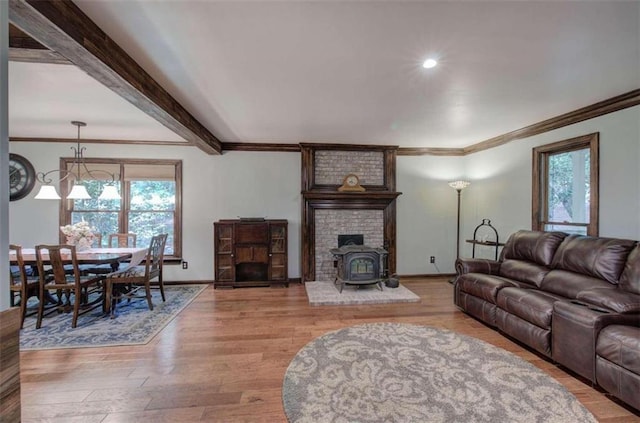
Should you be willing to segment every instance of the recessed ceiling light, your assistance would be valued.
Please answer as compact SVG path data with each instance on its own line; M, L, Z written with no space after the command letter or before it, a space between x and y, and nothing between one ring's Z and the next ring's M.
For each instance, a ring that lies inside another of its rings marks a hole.
M439 63L434 59L431 58L424 61L422 66L428 69L433 68Z

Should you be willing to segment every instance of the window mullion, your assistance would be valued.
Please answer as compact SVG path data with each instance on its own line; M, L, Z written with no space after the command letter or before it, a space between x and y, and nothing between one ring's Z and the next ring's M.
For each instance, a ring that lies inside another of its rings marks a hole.
M126 180L123 183L123 196L122 194L123 202L123 212L120 217L121 221L120 226L122 229L122 233L129 233L129 223L128 225L129 220L130 206L131 202L130 195L131 190L130 187L130 181Z

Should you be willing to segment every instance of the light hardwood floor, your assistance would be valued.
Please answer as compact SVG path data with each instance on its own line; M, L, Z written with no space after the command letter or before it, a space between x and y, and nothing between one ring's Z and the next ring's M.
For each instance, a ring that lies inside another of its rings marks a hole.
M308 306L304 286L295 283L288 288L248 288L232 290L214 290L211 285L175 319L148 344L141 346L21 352L22 412L23 422L121 422L286 422L281 401L281 389L284 372L296 352L311 340L329 331L365 322L398 322L437 326L473 336L512 352L542 369L568 388L601 422L640 422L640 417L587 384L459 311L453 304L453 287L443 278L407 280L402 283L422 298L420 303L356 306Z

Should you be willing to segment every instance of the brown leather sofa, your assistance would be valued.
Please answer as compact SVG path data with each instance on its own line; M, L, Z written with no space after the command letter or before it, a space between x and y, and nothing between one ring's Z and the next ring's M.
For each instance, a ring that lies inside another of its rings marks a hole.
M468 314L495 328L584 377L636 408L640 410L640 243L631 240L571 235L560 232L539 232L522 230L515 233L508 239L499 260L473 259L457 259L454 303Z

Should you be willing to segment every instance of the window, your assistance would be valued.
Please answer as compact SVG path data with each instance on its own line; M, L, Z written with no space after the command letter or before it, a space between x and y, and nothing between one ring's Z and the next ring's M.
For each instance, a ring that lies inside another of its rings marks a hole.
M533 149L533 170L532 229L542 231L557 231L594 236L598 236L598 171L599 139L598 132L539 147Z
M103 236L103 247L108 241L108 234L129 232L137 234L137 246L148 246L152 237L159 233L168 233L164 257L181 257L181 194L182 162L174 160L114 159L85 159L88 168L98 177L109 173L117 175L116 185L122 197L120 200L99 200L98 196L102 190L104 185L111 182L110 177L103 180L89 180L84 182L92 198L88 200L62 200L61 226L84 220L97 229ZM61 168L70 168L74 159L64 157L61 161ZM64 198L74 181L70 181L60 187Z

